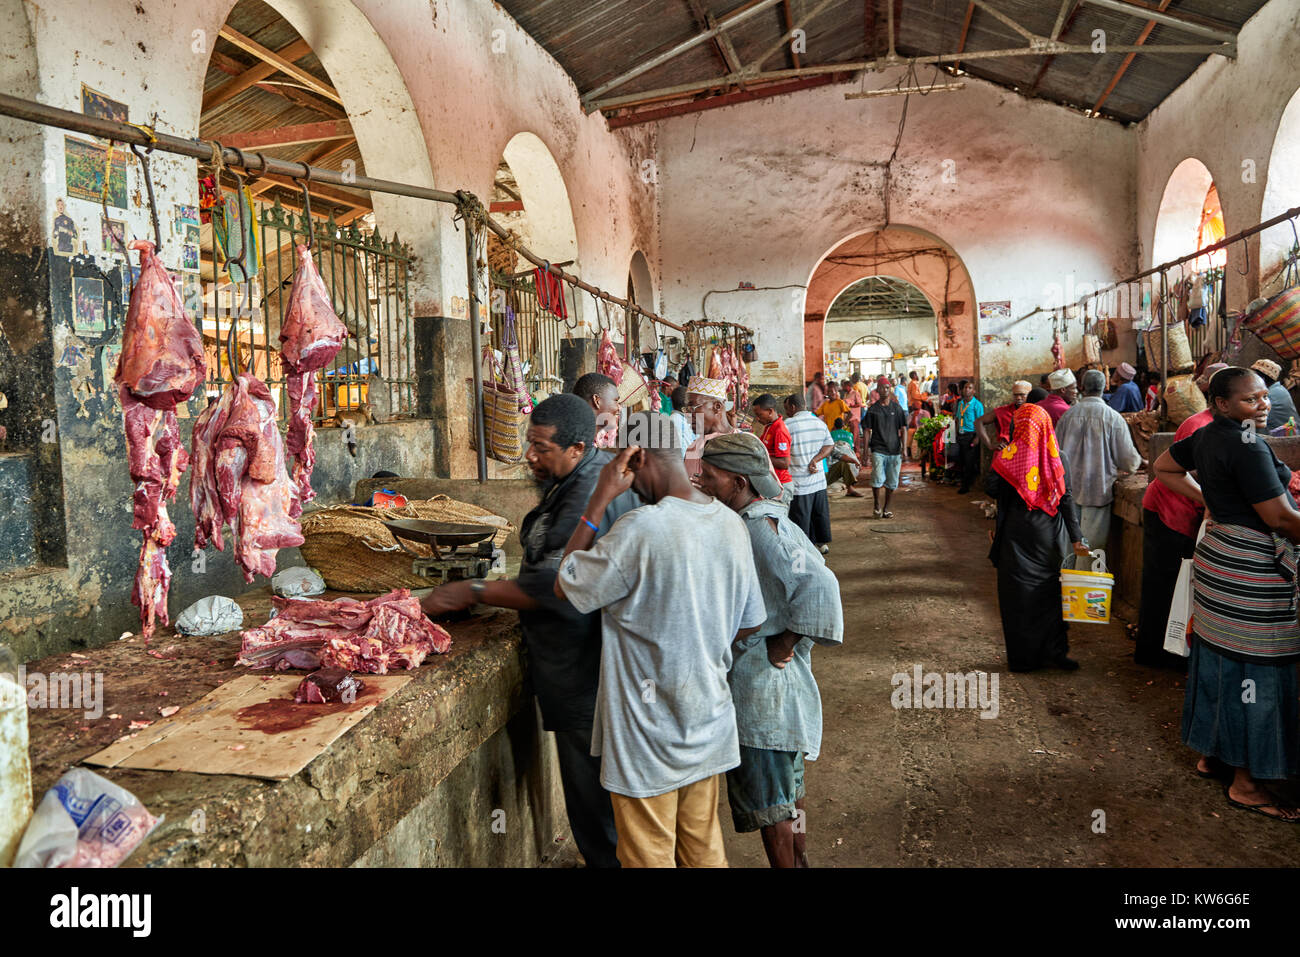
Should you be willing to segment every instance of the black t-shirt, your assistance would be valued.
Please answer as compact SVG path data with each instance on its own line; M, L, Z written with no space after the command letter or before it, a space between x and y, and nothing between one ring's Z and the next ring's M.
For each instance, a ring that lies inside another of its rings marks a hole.
M1215 522L1241 525L1266 533L1271 531L1254 510L1253 505L1273 499L1285 493L1292 474L1290 469L1279 461L1262 435L1249 433L1233 420L1217 416L1210 424L1174 444L1170 450L1172 457L1183 469L1195 470L1209 511Z
M907 427L907 415L896 402L885 403L877 402L869 407L866 413L865 427L870 430L871 436L868 445L869 450L887 455L900 455L902 450L902 441L898 431Z

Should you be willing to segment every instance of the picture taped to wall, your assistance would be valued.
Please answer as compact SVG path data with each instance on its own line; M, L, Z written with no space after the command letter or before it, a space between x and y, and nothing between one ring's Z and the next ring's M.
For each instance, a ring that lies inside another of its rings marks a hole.
M105 168L109 164L108 147L70 137L65 137L65 171L68 197L99 202L103 191ZM125 210L127 203L127 182L125 148L118 145L113 151L106 202L110 206Z
M100 384L102 389L109 390L113 389L113 381L121 350L121 343L110 343L99 348L99 358Z
M197 271L199 268L199 246L186 244L182 248L182 260L181 269L189 271Z
M84 115L121 122L128 122L129 116L129 109L126 103L114 100L82 83L81 88L81 97L82 111Z
M1012 305L1010 301L992 301L978 303L978 326L980 333L988 335L1000 335L1006 331L1011 322L1011 311Z
M125 221L101 217L101 236L104 252L110 255L127 257L126 234Z
M103 282L100 278L82 277L73 277L72 295L73 299L73 324L75 333L79 335L100 335L106 331L105 305L103 299Z
M129 305L130 296L135 284L139 281L140 273L140 267L136 264L128 264L124 270L124 281L122 287L122 299L123 305Z
M200 244L200 228L196 225L190 225L186 224L184 228L184 243L198 247Z
M68 215L64 198L58 198L56 202L56 215L53 222L52 241L55 254L69 256L77 254L78 228L76 222Z

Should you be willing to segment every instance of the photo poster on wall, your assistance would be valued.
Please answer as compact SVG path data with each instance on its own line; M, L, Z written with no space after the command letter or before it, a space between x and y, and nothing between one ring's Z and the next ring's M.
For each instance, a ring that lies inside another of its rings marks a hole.
M978 327L981 342L988 344L1002 342L1009 346L1011 342L1010 327L1012 323L1012 306L1011 301L978 302Z
M74 332L80 336L101 336L107 328L103 295L103 282L100 278L86 277L73 277L72 286Z
M126 103L112 99L82 82L81 87L81 104L83 114L87 116L111 120L124 123L129 121L129 108Z
M101 240L104 252L110 256L121 257L127 257L126 234L126 221L101 217Z
M96 143L65 136L65 172L68 197L99 203L104 192L105 168L109 168L107 195L103 197L108 206L123 209L127 208L127 184L125 147L119 146L113 148L113 157L109 159L109 148Z

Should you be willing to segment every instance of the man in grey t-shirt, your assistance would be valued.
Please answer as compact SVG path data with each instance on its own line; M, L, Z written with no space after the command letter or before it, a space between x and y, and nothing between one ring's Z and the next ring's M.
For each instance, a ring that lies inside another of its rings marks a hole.
M718 816L719 776L740 763L735 713L728 681L733 641L751 634L767 619L745 523L731 509L695 488L687 476L681 455L682 439L672 420L652 412L629 414L619 456L604 469L561 562L555 590L581 612L602 611L602 656L591 752L601 757L601 784L611 793L618 836L618 857L623 866L727 866ZM621 517L597 543L595 523L611 500L630 487L648 504Z

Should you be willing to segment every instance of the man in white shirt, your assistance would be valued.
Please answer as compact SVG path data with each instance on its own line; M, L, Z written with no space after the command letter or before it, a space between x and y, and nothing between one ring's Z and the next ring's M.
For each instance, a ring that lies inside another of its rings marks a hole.
M602 652L591 751L601 757L601 783L611 794L618 837L617 855L623 866L726 866L718 809L720 775L740 764L737 725L728 679L733 642L754 633L767 617L745 524L732 509L691 485L681 456L682 437L670 418L638 411L627 416L624 449L605 468L562 558L555 590L581 612L602 611ZM598 542L594 540L604 505L631 487L649 504L623 515Z
M826 476L822 461L834 451L834 442L825 424L805 408L802 394L794 393L785 399L786 425L791 437L790 468L794 493L789 510L790 519L800 527L822 554L828 553L831 535Z

